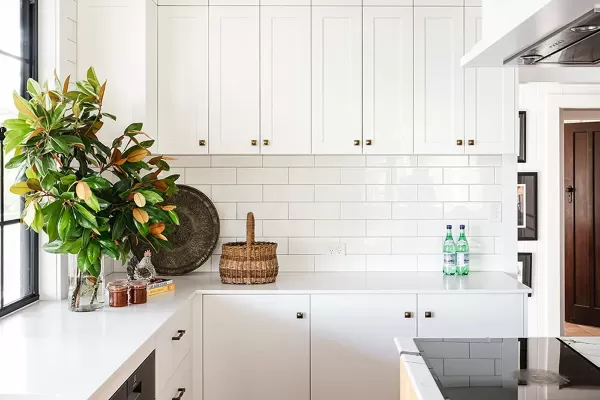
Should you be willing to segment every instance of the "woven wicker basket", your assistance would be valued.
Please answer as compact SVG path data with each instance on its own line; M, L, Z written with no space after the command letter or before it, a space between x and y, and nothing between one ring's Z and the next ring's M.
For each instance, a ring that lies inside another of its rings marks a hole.
M276 253L277 243L263 242L255 242L255 227L254 216L251 212L247 214L246 233L246 242L236 242L223 244L219 267L221 282L229 284L262 284L275 282L278 272L278 262Z

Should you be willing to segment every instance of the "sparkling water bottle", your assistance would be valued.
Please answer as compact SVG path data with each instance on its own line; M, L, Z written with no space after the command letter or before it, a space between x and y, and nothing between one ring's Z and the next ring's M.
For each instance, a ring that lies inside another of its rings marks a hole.
M456 244L456 257L457 261L456 268L456 275L469 275L469 245L465 233L465 225L460 225L460 235L458 240Z
M443 275L456 275L456 246L454 240L452 236L452 226L447 224L447 231L446 236L443 243Z

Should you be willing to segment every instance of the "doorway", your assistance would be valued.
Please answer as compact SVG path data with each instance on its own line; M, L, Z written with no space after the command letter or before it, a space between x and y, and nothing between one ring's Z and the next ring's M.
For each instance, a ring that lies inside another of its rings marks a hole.
M600 122L587 119L569 117L569 111L565 111L564 137L564 228L565 274L564 278L565 300L565 333L580 336L594 334L600 335ZM572 110L571 115L588 115L593 112L600 118L600 111L590 110Z

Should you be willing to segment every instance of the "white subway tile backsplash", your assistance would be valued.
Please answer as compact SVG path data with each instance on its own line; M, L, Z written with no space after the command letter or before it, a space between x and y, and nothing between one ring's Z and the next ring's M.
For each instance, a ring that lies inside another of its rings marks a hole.
M479 375L494 376L494 359L464 359L444 358L444 376L477 376ZM447 345L447 342L443 343Z
M288 156L274 155L264 155L262 163L263 167L314 167L314 156L310 155L292 155Z
M502 343L483 343L471 342L470 345L470 358L502 358Z
M215 202L258 202L262 201L262 187L258 185L216 185L212 187L212 200Z
M502 376L470 376L470 387L487 387L485 388L494 387L502 387Z
M468 387L469 385L469 376L440 376L439 378L444 387L451 388L455 388Z
M187 183L185 177L186 173L186 169L184 168L170 168L170 170L168 171L163 171L159 174L159 178L164 178L173 175L179 175L179 179L175 182L178 184L185 184Z
M256 219L272 220L279 219L288 220L288 203L237 203L237 219L246 219L247 213L252 212Z
M171 167L192 168L205 168L210 167L210 156L201 155L191 156L177 155L175 156L170 156L175 159L167 161Z
M501 203L491 202L485 203L464 202L460 203L444 203L444 218L459 219L469 219L476 220L478 219L496 222L501 220Z
M211 167L262 167L262 158L259 156L227 156L212 155L210 158L210 163Z
M350 220L315 220L315 237L364 237L366 233L366 221Z
M471 185L469 188L469 201L502 201L502 187L499 185Z
M415 254L419 255L424 254L440 254L442 247L443 237L433 238L421 237L403 238L392 238L392 254Z
M369 167L402 167L417 166L417 156L388 156L372 155L368 155L366 159L366 165Z
M237 219L236 211L237 205L236 203L214 203L215 207L217 210L220 219L224 220L225 219Z
M237 171L237 184L288 184L288 168L239 168Z
M383 237L387 236L392 237L412 237L417 235L417 221L413 220L367 220L367 237Z
M437 358L428 358L428 360L431 366L434 370L438 376L443 376L443 359Z
M470 271L503 271L505 266L501 255L477 254L470 254Z
M434 202L427 203L416 202L412 203L392 203L392 219L442 219L444 216L444 203L432 203Z
M267 185L263 186L264 202L313 202L315 198L315 187L311 185Z
M443 172L444 176L444 184L495 184L495 173L494 168L444 168Z
M353 203L342 203L341 208L341 219L348 219L363 220L368 219L383 219L387 220L391 218L391 203L362 203L357 202Z
M469 160L468 156L456 155L441 156L437 155L419 155L418 158L418 165L421 166L439 167L440 166L469 166Z
M340 243L346 244L346 254L351 255L384 255L391 254L391 238L341 238Z
M366 190L364 185L318 185L314 187L315 192L314 199L318 202L337 201L339 202L343 201L348 202L363 202L366 198Z
M495 170L495 183L498 184L502 185L502 168L498 167L496 167Z
M460 224L465 225L465 231L467 236L469 236L469 229L468 225L466 221L454 220L419 220L418 223L418 236L441 237L445 237L446 228L447 224L452 226L453 237L458 238L460 231Z
M245 237L246 229L246 220L220 220L220 235L223 237ZM255 221L255 228L256 236L262 236L262 221Z
M502 374L502 359L495 359L495 375L497 376L501 376Z
M208 197L211 198L212 196L212 186L210 185L188 185L198 190Z
M341 206L339 202L334 203L330 202L324 202L320 203L289 203L289 219L340 219L341 211Z
M361 155L315 155L315 167L361 167L366 165L365 156Z
M344 168L341 172L341 183L344 184L391 184L391 170L388 168Z
M369 185L366 187L367 193L367 201L371 202L392 201L417 201L417 185Z
M469 165L479 167L487 166L491 166L495 167L498 166L502 166L502 156L498 155L471 155L469 158Z
M470 237L468 238L470 253L473 254L494 254L495 250L495 245L494 238L490 237Z
M469 343L449 342L426 341L421 343L424 352L425 352L432 357L446 359L450 358L455 359L469 359Z
M314 259L314 255L278 255L278 259L279 269L280 272L307 272L315 270Z
M366 271L366 256L362 255L349 255L345 256L327 255L315 255L315 271Z
M465 185L418 185L418 200L426 202L429 201L433 202L440 201L468 201L469 197L469 187Z
M315 234L315 221L311 220L262 220L263 225L264 235L267 236L300 237L313 237Z
M289 238L261 237L256 237L254 241L261 242L270 242L277 243L277 256L282 255L289 254ZM247 237L243 237L238 237L237 240L239 242L245 242Z
M494 237L498 236L502 236L503 226L501 222L494 222L483 220L470 220L468 226L469 224L469 233L470 235L483 237L488 236Z
M186 168L186 184L193 184L216 185L229 184L236 184L236 168Z
M443 168L394 168L392 171L392 184L443 184Z
M229 243L239 241L234 237L220 237L218 241L213 254L216 255L221 255L222 253L222 245L225 243ZM245 242L245 237L244 240Z
M340 184L340 168L289 168L289 184Z
M504 247L504 241L502 237L495 237L494 240L494 244L495 254L502 254Z
M310 254L314 255L319 254L323 255L328 254L329 246L339 243L339 239L335 238L289 238L289 254L297 254L301 255Z
M417 270L417 264L418 260L416 255L367 255L367 271L376 271L380 272L391 271L413 271Z
M418 255L418 271L425 272L438 272L442 273L442 261L441 250L440 254L428 255ZM441 240L440 242L440 249L441 247Z

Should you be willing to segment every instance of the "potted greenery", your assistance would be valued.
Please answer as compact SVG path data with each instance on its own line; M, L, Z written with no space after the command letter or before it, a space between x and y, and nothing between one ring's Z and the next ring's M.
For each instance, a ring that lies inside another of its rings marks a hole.
M76 83L76 89L70 89L68 76L62 84L55 73L55 90L49 90L47 82L43 89L36 81L30 79L27 85L30 101L13 93L15 104L18 110L18 118L4 121L3 125L8 129L4 143L6 153L15 152L6 164L6 168L19 168L21 180L10 187L11 192L25 197L22 221L36 232L44 231L48 236L48 242L43 247L46 252L68 254L77 259L69 273L69 308L74 311L90 311L102 307L104 291L102 261L104 255L125 262L132 247L142 240L157 250L170 247L167 237L179 222L174 205L169 205L169 198L177 192L177 174L161 178L161 172L170 170L165 156L148 157L154 141L142 131L142 123L131 123L122 134L107 145L100 134L104 117L116 120L115 116L103 111L103 99L107 81L101 84L92 67L87 72L87 79Z

